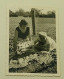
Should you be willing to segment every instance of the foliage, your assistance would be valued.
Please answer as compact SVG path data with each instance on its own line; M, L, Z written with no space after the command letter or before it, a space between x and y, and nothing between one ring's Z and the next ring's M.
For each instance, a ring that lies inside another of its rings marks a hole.
M10 10L9 11L9 16L12 17L22 16L27 17L31 17L31 11L26 11L26 12L22 9L17 10L19 11L14 12ZM47 14L43 14L39 9L34 8L35 13L35 17L40 17L51 18L55 18L55 11L48 11Z
M12 17L17 17L18 15L10 10L9 11L9 16Z

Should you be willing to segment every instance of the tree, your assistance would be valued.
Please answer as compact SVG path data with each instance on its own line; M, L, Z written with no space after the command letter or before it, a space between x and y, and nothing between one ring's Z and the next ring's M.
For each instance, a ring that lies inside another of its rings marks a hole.
M9 11L9 16L12 17L17 17L18 15L10 10Z
M23 9L19 9L19 11L14 12L19 16L23 16L25 13Z
M28 11L26 12L25 12L23 16L25 17L29 17L31 15L29 11Z
M39 9L33 8L32 8L35 12L35 16L38 17L39 17L40 11ZM30 12L31 14L31 11Z
M10 9L9 11L9 15L10 17L13 13Z
M55 11L48 11L47 13L47 17L50 17L55 18Z

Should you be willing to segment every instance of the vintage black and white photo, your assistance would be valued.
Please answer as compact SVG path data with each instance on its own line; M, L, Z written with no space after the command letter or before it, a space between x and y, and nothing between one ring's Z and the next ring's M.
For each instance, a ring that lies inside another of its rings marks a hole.
M57 23L57 18L56 9L52 8L36 7L21 7L17 8L17 7L12 8L10 7L8 11L9 13L9 27L8 25L9 29L8 28L9 32L9 50L8 55L9 53L8 62L8 73L13 74L11 75L16 74L28 74L26 75L30 74L28 73L36 75L37 74L57 74L58 72L58 56L57 56L59 52L56 51L58 50L57 47L58 46L57 43L58 43L57 38L58 37L57 34L57 28L58 30L57 26L56 21Z

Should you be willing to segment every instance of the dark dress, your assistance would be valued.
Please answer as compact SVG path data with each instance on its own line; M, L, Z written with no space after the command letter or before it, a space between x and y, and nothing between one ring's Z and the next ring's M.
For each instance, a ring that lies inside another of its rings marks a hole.
M18 26L16 29L18 32L18 37L23 39L27 39L26 38L29 34L29 27L27 27L25 33L22 33L22 32L19 28Z

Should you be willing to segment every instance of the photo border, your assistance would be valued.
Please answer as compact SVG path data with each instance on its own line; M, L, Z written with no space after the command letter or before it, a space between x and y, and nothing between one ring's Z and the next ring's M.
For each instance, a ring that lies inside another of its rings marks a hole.
M6 15L7 19L7 25L6 30L7 28L6 34L7 32L7 40L6 38L7 42L6 46L7 44L6 49L6 54L5 58L6 60L6 64L5 69L6 67L5 72L5 74L8 76L21 76L19 75L24 76L48 76L46 77L51 76L60 76L60 55L59 46L60 48L59 41L59 13L58 15L59 11L58 8L53 8L56 12L56 45L57 49L56 47L57 53L57 74L48 73L50 74L42 73L9 73L9 7L11 6L7 6L7 14L6 12L7 16ZM41 7L45 8L49 8L51 7L46 7L42 6ZM15 5L14 7L16 7Z

